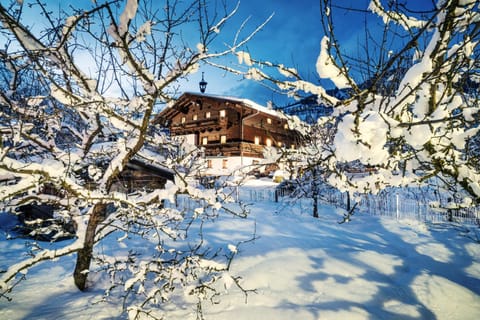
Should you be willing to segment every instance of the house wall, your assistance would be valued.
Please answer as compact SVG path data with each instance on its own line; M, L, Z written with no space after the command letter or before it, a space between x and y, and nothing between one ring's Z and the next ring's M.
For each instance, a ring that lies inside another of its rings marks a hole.
M253 157L247 157L234 156L230 157L205 157L205 166L206 168L204 174L207 175L227 175L231 174L236 171L240 170L244 172L250 172L256 170L262 172L265 170L265 166L258 165L262 159ZM209 168L208 161L210 165Z
M286 127L287 123L286 119L282 119L275 116L250 109L247 107L226 101L205 98L196 102L193 98L188 104L181 108L182 111L173 116L170 122L171 131L173 135L178 135L195 134L195 144L198 145L222 143L222 136L225 136L225 142L234 142L243 141L251 143L257 143L260 145L267 145L267 138L271 141L273 146L287 146L296 145L295 138L293 132Z
M240 141L241 137L240 132L240 112L230 104L224 101L220 101L204 99L201 101L192 101L177 114L172 117L170 121L170 128L173 135L195 134L195 145L203 145L206 138L207 143L221 143L221 136L225 136L227 141Z
M293 145L297 145L297 134L288 128L286 119L277 116L273 111L254 106L241 100L215 97L187 93L180 98L173 107L167 109L162 113L160 118L166 120L172 136L184 136L188 142L204 148L206 158L210 163L211 168L207 169L207 172L230 172L244 165L251 165L254 161L259 162L263 157L263 146L282 147L289 148Z
M284 146L290 147L292 145L296 145L295 137L292 131L288 129L287 120L273 117L267 114L259 114L248 118L250 119L244 121L244 140L253 143L257 142L255 138L258 137L258 141L260 145L267 145L267 139L271 141L271 146L283 147Z
M194 145L197 145L198 143L198 136L195 134L189 134L191 135L187 135L187 143Z

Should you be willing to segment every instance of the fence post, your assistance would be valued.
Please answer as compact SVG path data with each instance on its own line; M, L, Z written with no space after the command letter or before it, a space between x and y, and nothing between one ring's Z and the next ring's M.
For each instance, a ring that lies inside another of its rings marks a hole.
M399 195L397 192L396 197L396 217L398 221L399 219Z

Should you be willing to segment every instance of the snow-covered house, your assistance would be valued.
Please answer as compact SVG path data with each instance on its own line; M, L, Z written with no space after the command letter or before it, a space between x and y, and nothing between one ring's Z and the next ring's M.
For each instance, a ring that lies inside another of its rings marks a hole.
M282 113L260 105L247 99L187 92L180 96L176 102L159 113L154 120L154 124L159 124L167 128L172 136L182 137L191 144L203 147L207 166L206 174L227 174L238 168L260 164L264 157L264 147L279 148L296 148L300 140L300 136L298 132L288 126L287 117Z

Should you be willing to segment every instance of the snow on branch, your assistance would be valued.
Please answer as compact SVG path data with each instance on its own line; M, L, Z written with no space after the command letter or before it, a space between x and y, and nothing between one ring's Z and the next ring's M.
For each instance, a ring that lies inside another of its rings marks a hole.
M37 263L77 252L74 274L75 283L81 291L87 288L89 274L100 260L116 287L118 279L114 274L123 272L122 294L140 293L129 306L131 310L147 308L154 303L150 298L169 299L179 288L205 298L219 295L209 287L223 278L229 287L236 278L223 274L228 267L217 248L209 248L202 237L190 242L189 228L201 228L204 219L214 219L220 212L244 217L247 211L244 206L231 204L231 197L220 190L206 190L196 184L194 178L203 165L200 150L182 145L166 137L160 128L153 127L150 121L160 104L171 101L176 92L176 81L198 70L201 62L238 52L246 59L248 55L239 51L265 24L261 24L252 32L223 51L209 53L208 49L218 32L238 9L238 3L233 11L211 25L200 35L200 39L213 39L196 48L190 48L178 31L192 21L197 2L192 2L182 13L143 10L144 1L126 0L124 8L116 15L117 0L94 5L92 10L65 8L60 18L49 16L48 4L40 3L30 9L40 8L51 30L30 29L20 11L14 13L0 4L0 20L3 26L2 33L11 43L0 54L5 61L5 78L0 79L2 108L0 118L2 134L0 148L0 175L8 178L8 184L0 186L1 207L14 213L23 204L51 206L53 217L62 216L74 221L73 233L77 238L68 245L56 251L41 248L32 256L10 266L0 280L1 291L9 291L17 274L24 272ZM141 257L133 252L126 254L126 258L100 256L96 250L97 244L116 236L120 247L132 237L146 245L154 244L154 249ZM136 174L144 174L143 169L154 182L143 184ZM258 67L252 65L250 77L264 77ZM180 196L194 207L182 207L176 203ZM172 8L183 9L183 3L171 1ZM293 75L295 70L281 67L285 74ZM154 281L143 275L159 275ZM52 38L40 36L49 31ZM215 11L204 10L213 16Z
M479 133L476 122L479 112L477 82L470 80L478 68L478 23L480 15L478 1L438 1L424 20L417 19L414 12L407 13L387 11L378 0L371 0L367 10L383 19L384 24L396 23L404 29L385 27L385 38L401 35L406 42L395 47L395 53L390 53L384 44L365 43L369 51L380 50L379 60L372 63L373 55L351 59L351 52L341 52L339 40L335 34L333 11L324 20L326 36L322 38L316 65L318 75L324 79L330 79L343 94L342 98L329 95L323 87L302 79L299 74L287 72L284 66L276 70L280 77L267 70L274 65L269 62L260 62L241 52L236 53L247 70L234 70L238 74L242 74L258 81L271 81L287 94L291 94L298 90L316 95L320 104L334 107L332 115L312 126L303 147L286 155L292 161L300 161L311 172L320 168L329 183L343 191L363 193L375 193L387 187L396 186L420 185L434 181L446 189L471 199L471 203L480 203L478 152L474 142ZM369 70L374 65L375 70L364 76L364 83L354 82L349 70ZM322 144L309 145L309 140L316 136L323 137ZM331 1L321 2L328 8ZM418 52L412 62L413 51Z
M235 8L229 12L226 16L219 20L216 24L211 27L209 31L212 32L216 33L220 33L220 31L223 25L224 25L236 14L240 6L240 1L237 1Z
M120 37L124 37L125 35L128 31L129 25L136 15L138 8L138 0L127 0L126 6L125 6L124 10L120 16L118 28L118 33Z
M316 63L316 68L317 72L321 78L325 78L330 80L334 83L337 88L342 89L351 87L352 80L345 74L344 70L340 69L332 57L329 51L329 39L326 35L322 40L320 45L321 49Z
M379 0L371 0L367 9L376 14L383 19L384 24L388 24L391 22L395 23L403 27L406 31L410 30L414 28L424 28L428 22L426 21L419 20L414 17L407 16L400 12L390 11L386 11L383 7Z

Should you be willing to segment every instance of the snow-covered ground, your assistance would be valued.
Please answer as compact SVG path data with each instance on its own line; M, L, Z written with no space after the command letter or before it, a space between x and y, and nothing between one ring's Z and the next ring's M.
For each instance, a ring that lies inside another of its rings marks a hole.
M471 226L469 230L458 226L443 224L425 224L421 222L356 215L349 224L338 224L343 214L342 210L322 205L319 220L310 216L311 209L307 202L291 205L264 201L252 204L250 216L246 219L223 217L205 226L206 239L212 247L250 239L255 232L256 239L241 245L231 273L243 277L242 284L245 289L256 289L256 293L250 293L247 298L235 287L222 297L220 304L205 303L204 308L206 319L266 320L311 319L480 319L480 229ZM0 319L98 319L127 318L121 312L122 304L114 297L108 302L99 302L103 292L101 280L90 292L81 293L76 290L71 276L74 263L74 256L55 262L47 262L26 273L27 280L16 286L12 301L0 300ZM17 259L25 239L6 240L3 230L0 235L0 268L13 259ZM176 306L167 306L167 319L196 319L195 306L183 303ZM1 228L7 228L4 214Z

